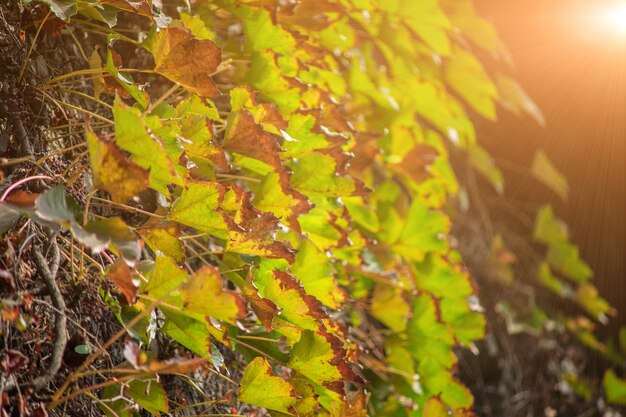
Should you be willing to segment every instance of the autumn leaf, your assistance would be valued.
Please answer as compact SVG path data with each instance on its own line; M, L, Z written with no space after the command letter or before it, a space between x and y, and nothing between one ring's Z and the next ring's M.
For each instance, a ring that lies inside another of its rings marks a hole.
M279 155L280 149L278 143L274 137L263 130L261 126L255 122L254 117L246 110L242 109L229 119L228 126L225 135L223 145L224 149L252 158L259 160L275 168L279 169L282 167Z
M250 362L244 371L240 386L239 401L244 402L260 407L291 415L298 415L293 407L297 403L297 398L293 388L284 378L275 376L270 365L266 359L262 357L257 357Z
M229 225L225 219L220 207L225 192L224 187L217 183L212 182L194 181L188 181L179 198L175 201L169 214L168 218L177 222L211 234L219 238L226 239L228 238Z
M139 282L137 278L133 276L133 272L132 271L125 262L118 260L107 270L107 275L114 283L124 296L128 304L133 304L136 299L136 294L139 287Z
M179 84L200 97L211 97L216 95L218 91L211 77L218 67L221 61L221 51L210 39L200 40L196 38L187 30L180 28L164 28L157 33L152 47L155 63L155 71L160 74Z
M168 185L175 184L182 185L182 179L175 169L174 163L166 151L165 146L160 139L152 136L149 132L139 110L124 104L118 95L115 100L113 112L115 123L115 141L118 146L132 155L131 160L137 165L149 171L149 186L169 198Z
M324 331L315 332L311 330L304 330L299 341L293 347L290 354L288 365L293 369L305 376L317 384L323 385L332 390L338 392L343 392L343 384L346 382L359 380L354 372L349 366L345 355L346 353L338 339Z
M153 217L136 230L144 240L147 245L156 253L160 253L164 255L172 257L177 263L182 263L185 258L184 246L180 239L180 230L174 223L160 220Z
M210 266L205 266L190 277L188 281L184 283L180 289L185 309L191 312L200 313L235 325L238 319L245 317L246 313L245 303L239 294L231 290L224 289L222 279L218 269Z
M97 137L91 128L86 128L86 134L92 170L94 177L94 186L102 188L111 194L112 199L117 202L124 203L147 188L148 182L149 172L128 160L122 151L113 143L104 141Z
M254 283L254 275L250 271L246 278L242 292L242 296L247 300L251 308L257 317L264 325L268 332L272 331L272 323L274 318L279 312L279 310L275 303L266 298L263 298L259 293L257 288Z

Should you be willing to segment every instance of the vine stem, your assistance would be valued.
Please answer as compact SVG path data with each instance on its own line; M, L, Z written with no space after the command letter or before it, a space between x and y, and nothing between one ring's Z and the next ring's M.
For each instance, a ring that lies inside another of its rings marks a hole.
M43 179L52 180L53 178L49 176L37 175L39 176L33 176L24 178L9 186L0 197L0 202L4 202L6 198L13 190L17 188L23 184L33 180L39 179Z

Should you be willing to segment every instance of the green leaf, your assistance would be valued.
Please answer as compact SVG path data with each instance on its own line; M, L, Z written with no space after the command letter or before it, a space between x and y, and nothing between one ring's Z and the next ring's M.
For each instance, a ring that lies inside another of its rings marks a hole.
M531 168L531 172L534 177L555 192L562 200L566 201L568 198L569 188L567 179L554 165L543 150L538 150L535 155Z
M51 11L61 20L67 21L73 16L77 13L78 9L76 0L35 0L36 1L41 2L49 6ZM27 0L23 3L28 4L34 1L34 0Z
M132 161L139 166L149 171L149 186L167 197L171 194L166 187L171 184L183 185L182 179L177 172L174 164L167 152L164 143L158 138L151 135L148 131L143 117L138 109L125 105L118 95L115 100L113 112L115 123L116 142L118 146L132 155Z
M495 162L492 157L484 148L477 144L472 144L467 147L469 162L472 166L475 169L488 180L498 193L503 193L504 189L504 180L503 175L499 168L495 164Z
M64 187L60 185L54 187L40 195L35 202L35 212L37 216L43 220L68 226L82 217L82 213L80 208L76 202L72 197L66 195Z
M223 213L219 208L224 196L224 187L219 184L214 182L194 181L188 181L180 197L175 201L169 214L168 218L182 224L210 234L219 238L228 239L228 234L229 226L226 221Z
M381 284L376 284L372 297L370 311L373 316L392 330L398 332L403 331L406 327L407 321L411 308L407 300L407 295L405 291L399 287L396 281L395 285Z
M292 186L297 190L308 196L315 196L319 195L332 197L349 196L354 194L357 189L352 178L347 176L342 176L337 174L337 162L332 156L316 152L312 152L299 159L293 166L293 174L291 180Z
M476 57L469 52L459 48L455 48L451 56L445 67L446 79L452 89L456 91L476 112L490 120L495 121L497 117L496 113L495 100L498 95L498 91L494 83L486 73L484 67Z
M423 410L422 417L448 417L448 411L444 403L437 397L433 397L428 400L425 405Z
M267 360L262 357L257 357L245 368L240 385L239 401L248 403L257 406L287 414L293 415L297 414L293 407L298 400L291 384L283 378L275 376L270 365Z
M422 261L427 252L443 252L447 250L448 244L446 237L450 226L450 220L446 215L439 211L431 209L420 199L415 199L411 204L405 225L402 233L398 241L394 243L394 249L407 259L418 262Z
M592 276L593 273L590 267L580 258L578 247L568 242L558 242L550 245L548 249L547 260L552 267L568 278L581 283L588 281Z
M561 221L555 217L551 206L547 205L542 207L539 211L536 216L534 232L534 239L539 242L550 245L553 242L560 242L568 240L568 233L567 226Z
M134 400L138 404L153 415L157 417L161 415L159 412L168 413L169 410L167 394L161 384L155 379L136 379L131 381L126 392L128 396Z
M330 389L339 392L343 391L341 387L344 382L354 381L356 377L349 366L345 357L346 352L341 345L341 342L331 335L324 332L315 332L310 330L306 330L302 332L300 340L294 345L291 351L288 366L305 376L315 383L325 386Z
M4 235L8 230L10 230L15 221L21 216L20 212L3 202L0 202L0 236Z
M79 345L75 346L74 351L79 354L83 355L87 355L91 353L92 352L92 348L88 345L84 344Z
M136 230L144 240L147 245L156 253L172 257L178 263L182 263L185 258L184 246L180 238L180 231L176 226L169 222L160 221L152 217L150 220Z
M157 256L151 271L147 276L148 282L142 282L141 291L149 296L158 300L162 300L173 293L179 286L187 280L187 273L177 265L175 261L170 256Z
M131 408L131 404L129 404L127 400L120 396L121 391L122 391L120 386L116 384L112 384L103 389L99 396L101 400L98 405L103 413L108 417L132 417Z
M211 266L205 266L192 275L186 283L182 286L180 290L184 305L184 309L193 313L197 313L230 323L236 325L236 320L245 317L246 313L245 303L239 294L231 290L224 289L222 279L218 269Z
M335 272L328 256L317 248L309 241L304 241L300 247L296 256L296 260L291 270L296 277L302 284L307 293L320 300L324 305L337 310L346 299L346 295L343 290L339 288L334 276Z
M606 397L608 403L622 405L626 405L626 381L617 377L617 376L612 369L608 369L604 375L603 384L604 388Z

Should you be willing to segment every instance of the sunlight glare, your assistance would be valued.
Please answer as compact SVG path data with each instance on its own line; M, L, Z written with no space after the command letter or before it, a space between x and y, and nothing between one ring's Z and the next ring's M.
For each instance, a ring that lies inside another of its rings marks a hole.
M612 7L608 14L608 19L615 30L625 35L626 35L626 3L620 3Z

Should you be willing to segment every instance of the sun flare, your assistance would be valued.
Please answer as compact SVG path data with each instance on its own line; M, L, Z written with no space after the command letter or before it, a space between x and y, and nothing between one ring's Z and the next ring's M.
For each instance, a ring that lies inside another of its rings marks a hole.
M607 13L607 17L612 27L616 30L621 33L626 34L626 3L623 2L616 5L610 9Z

